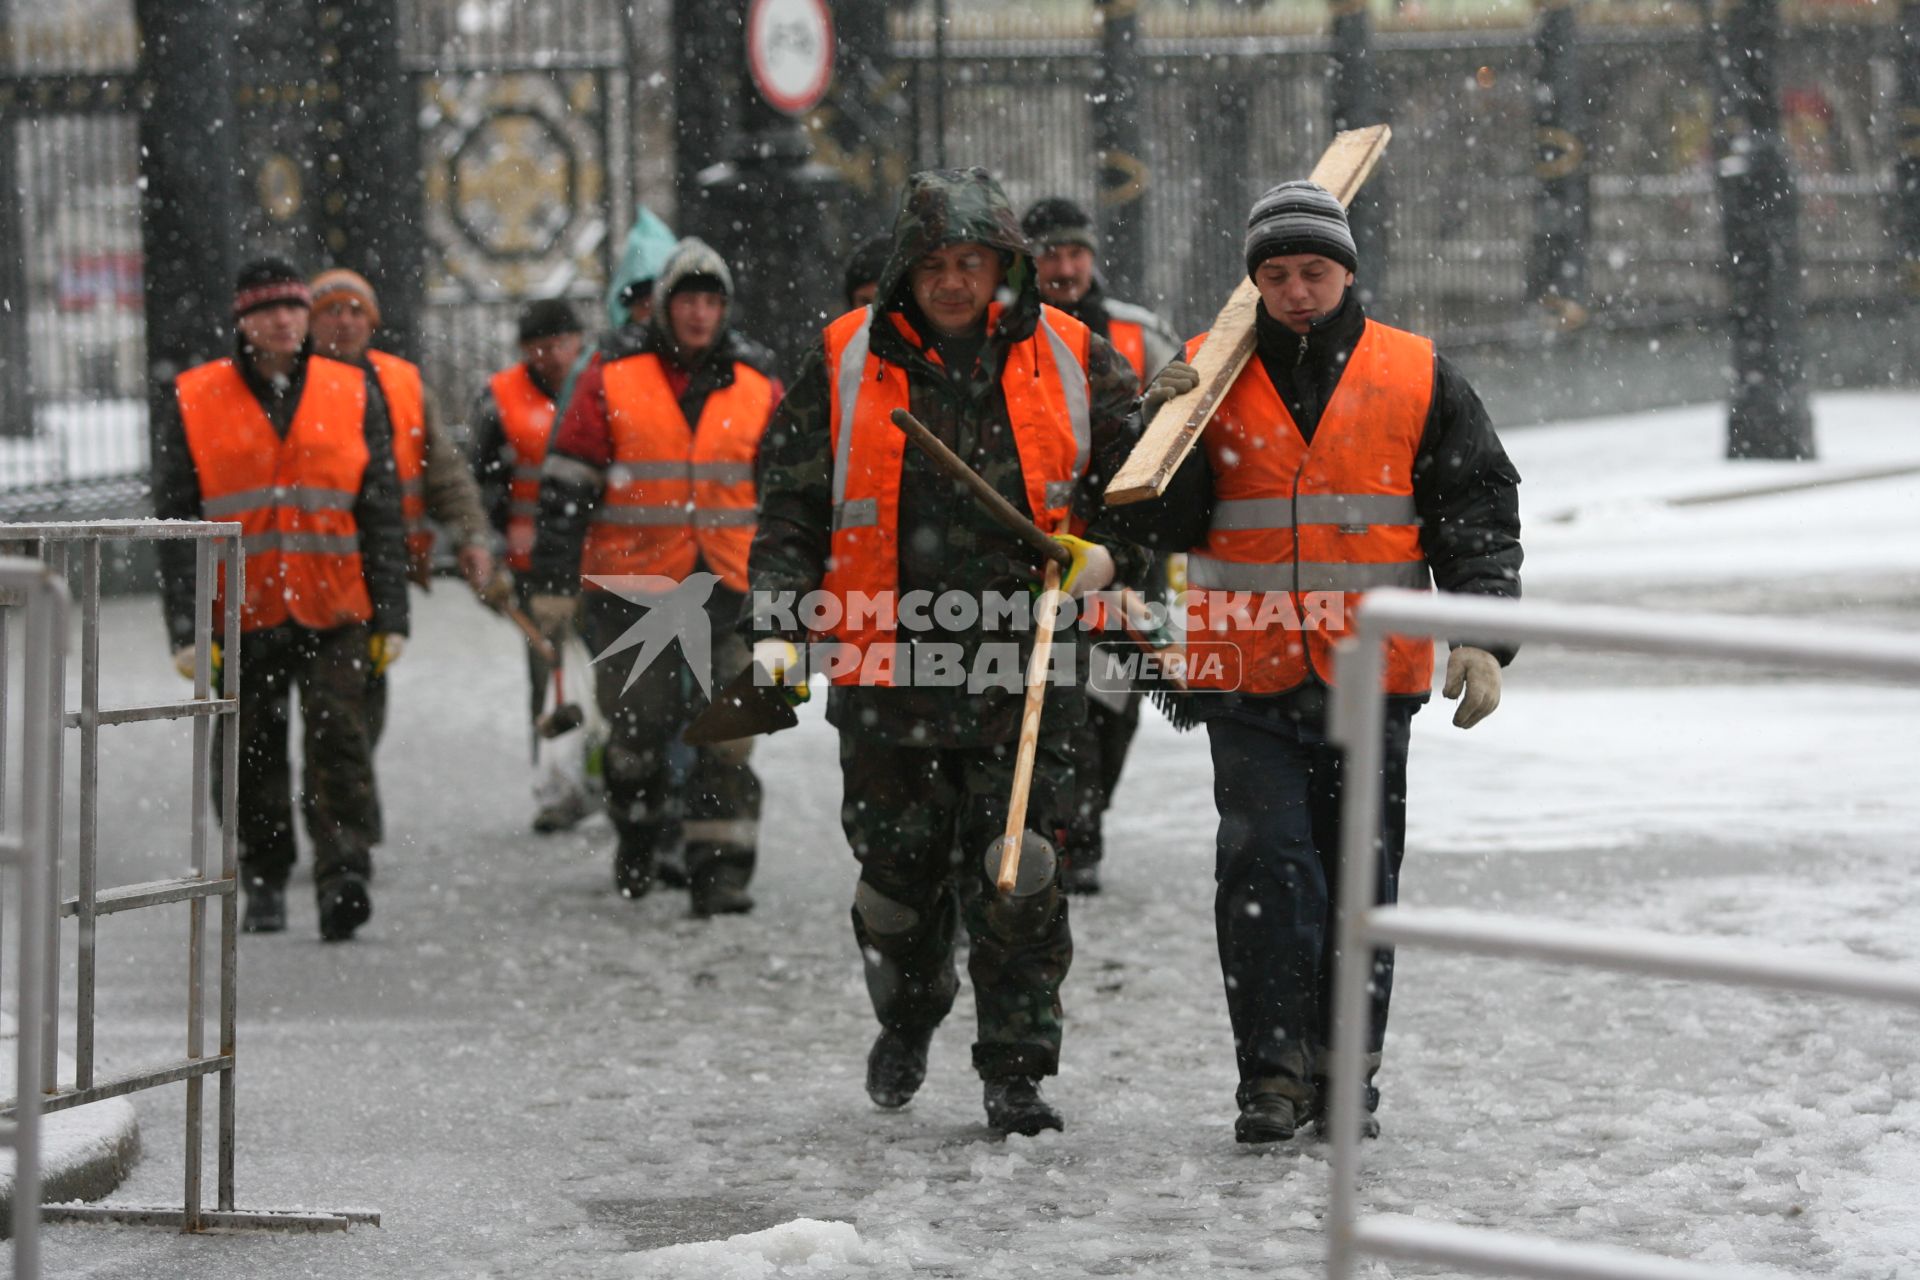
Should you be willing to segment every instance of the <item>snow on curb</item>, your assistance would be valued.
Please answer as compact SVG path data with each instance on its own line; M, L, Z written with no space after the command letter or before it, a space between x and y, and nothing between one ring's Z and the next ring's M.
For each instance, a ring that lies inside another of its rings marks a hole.
M131 1171L141 1154L137 1115L131 1103L124 1097L102 1100L42 1117L40 1131L41 1200L48 1204L102 1199L112 1193ZM0 1017L0 1097L14 1097L18 1046L11 1013ZM0 1240L10 1235L14 1176L14 1155L10 1149L0 1152ZM63 1053L60 1057L61 1076L69 1080L74 1066Z
M701 1276L713 1280L768 1280L773 1277L838 1274L849 1265L868 1265L887 1260L881 1255L891 1252L870 1246L851 1223L802 1218L757 1232L733 1236L719 1241L676 1244L628 1256L624 1261L630 1275L637 1277Z

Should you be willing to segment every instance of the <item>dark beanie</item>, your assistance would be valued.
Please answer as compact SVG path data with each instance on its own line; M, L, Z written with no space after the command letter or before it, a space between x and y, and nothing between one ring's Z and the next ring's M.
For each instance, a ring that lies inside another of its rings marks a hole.
M1082 207L1070 199L1056 197L1037 201L1022 218L1022 230L1039 252L1055 244L1077 244L1096 251L1099 246L1091 218Z
M1261 196L1254 205L1248 221L1246 260L1249 277L1268 258L1299 254L1318 254L1339 263L1350 271L1358 271L1357 252L1343 204L1332 193L1311 181L1299 180L1278 184Z
M232 317L237 320L252 311L271 306L289 303L303 307L311 307L311 293L305 275L284 259L272 257L251 261L242 268L237 279L232 305Z
M862 243L847 260L843 281L843 294L850 306L853 292L862 285L877 284L890 258L892 247L891 237L882 235L874 237Z
M517 326L518 342L525 343L546 338L582 332L582 327L571 304L563 298L549 298L531 301L524 306L519 314Z

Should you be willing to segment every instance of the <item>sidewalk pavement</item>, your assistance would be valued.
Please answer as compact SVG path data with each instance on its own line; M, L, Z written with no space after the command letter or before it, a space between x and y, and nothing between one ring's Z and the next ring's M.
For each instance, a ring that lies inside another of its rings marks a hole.
M113 1192L132 1169L140 1155L140 1135L135 1109L126 1097L108 1099L42 1116L40 1132L41 1203L45 1204L100 1200ZM15 1094L18 1042L13 1014L0 1012L0 1097L11 1099ZM0 1240L11 1234L15 1166L13 1150L0 1151ZM61 1079L71 1081L74 1063L61 1053L59 1067Z

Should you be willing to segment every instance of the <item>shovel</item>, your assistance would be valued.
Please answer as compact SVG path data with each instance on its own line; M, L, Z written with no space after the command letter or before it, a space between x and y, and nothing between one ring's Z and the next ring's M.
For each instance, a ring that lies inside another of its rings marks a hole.
M704 746L746 737L776 732L796 726L800 720L783 690L759 664L751 662L715 695L709 704L684 730L681 738L690 746Z
M580 727L585 721L585 711L579 704L568 703L565 699L563 669L559 662L553 664L554 706L552 710L540 716L536 722L536 731L540 738L550 740Z

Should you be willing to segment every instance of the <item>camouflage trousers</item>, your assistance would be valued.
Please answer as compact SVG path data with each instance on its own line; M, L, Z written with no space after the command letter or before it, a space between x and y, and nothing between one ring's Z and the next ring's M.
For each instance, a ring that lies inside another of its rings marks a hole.
M634 673L631 654L620 654L593 665L595 697L610 730L604 768L609 814L622 841L661 851L683 834L690 871L720 861L751 875L756 862L762 786L749 761L752 738L692 748L680 741L680 733L707 706L707 698L677 644ZM601 655L646 614L646 609L607 592L588 592L584 631L590 652ZM745 645L728 625L713 627L713 678L716 689L744 668L750 659Z
M1071 748L1076 774L1076 796L1067 816L1066 854L1075 866L1099 865L1104 856L1103 818L1109 807L1140 719L1139 697L1128 698L1125 709L1116 710L1090 697L1085 722L1071 731Z
M986 853L1003 834L1015 755L1014 744L968 748L918 748L842 732L843 828L861 867L852 919L873 1007L881 1025L907 1031L928 1031L946 1017L959 990L954 957L958 929L963 922L970 940L968 965L979 1019L972 1061L983 1079L1056 1074L1062 1033L1059 991L1073 957L1066 898L1059 892L1057 871L1036 891L1020 897L997 895L986 867ZM1066 734L1041 737L1025 825L1057 848L1074 782Z

